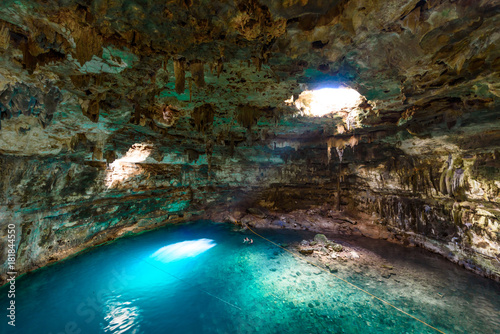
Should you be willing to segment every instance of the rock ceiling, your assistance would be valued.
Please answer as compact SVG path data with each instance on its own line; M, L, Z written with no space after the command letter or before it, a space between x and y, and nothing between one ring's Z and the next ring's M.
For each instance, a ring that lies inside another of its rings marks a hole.
M5 153L23 154L23 150L7 132L32 130L42 136L60 139L45 149L33 144L31 152L53 154L63 148L62 142L73 140L76 124L89 129L98 128L91 124L100 121L108 131L117 130L127 123L148 126L157 132L192 130L191 123L203 121L191 115L192 110L205 104L211 104L216 131L238 131L238 127L247 128L261 119L272 122L297 112L283 102L309 88L344 85L354 88L367 98L360 126L405 129L414 136L425 137L433 126L446 124L449 129L467 117L471 110L492 110L498 107L500 60L498 21L499 6L496 1L416 1L320 1L234 1L46 0L4 0L0 6L0 81L3 139L7 144L0 148ZM6 121L20 114L37 116L39 120ZM65 112L52 120L57 107ZM51 135L44 130L48 125L55 129ZM492 121L491 117L484 114L485 121ZM493 130L495 138L499 138L498 130ZM63 122L75 123L72 128Z

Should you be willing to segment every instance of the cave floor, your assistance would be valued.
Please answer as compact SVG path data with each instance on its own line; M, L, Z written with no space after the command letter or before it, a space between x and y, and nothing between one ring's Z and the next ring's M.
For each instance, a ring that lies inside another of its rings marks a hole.
M370 292L446 333L495 333L500 327L500 284L473 274L437 256L417 248L409 248L372 239L326 235L343 246L342 252L315 252L306 259L329 269L324 271L245 230L230 225L201 222L172 226L125 238L23 276L17 281L15 333L64 333L68 332L97 333L362 333L439 333L339 280L336 275ZM300 241L313 239L314 232L259 229L259 233L296 254ZM4 286L0 291L0 299L3 305L7 290ZM8 333L7 323L2 321L2 333ZM253 244L243 244L245 237L253 239Z

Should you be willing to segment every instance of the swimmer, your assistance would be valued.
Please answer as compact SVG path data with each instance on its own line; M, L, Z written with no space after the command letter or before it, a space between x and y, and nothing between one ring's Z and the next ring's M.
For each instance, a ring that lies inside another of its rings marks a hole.
M253 244L253 239L250 239L249 242L251 244Z
M243 242L244 243L250 242L250 239L247 237L246 237Z

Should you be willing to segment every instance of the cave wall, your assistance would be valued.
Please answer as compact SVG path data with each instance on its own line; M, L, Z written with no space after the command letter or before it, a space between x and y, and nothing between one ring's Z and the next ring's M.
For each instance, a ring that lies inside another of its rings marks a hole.
M338 187L340 183L340 213L356 218L357 223L345 229L326 227L339 233L358 234L427 248L488 277L498 278L499 217L500 161L498 149L482 153L474 148L447 154L412 155L404 152L404 143L391 144L390 136L384 136L384 142L377 140L378 134L361 134L355 145L345 147L339 175L339 156L335 153L328 156L329 136L321 129L297 126L308 118L280 120L275 126L263 123L219 143L188 140L183 137L160 138L156 133L139 126L127 126L105 141L98 157L95 153L97 144L90 139L82 140L54 156L35 155L23 156L2 155L0 186L2 190L2 233L6 237L8 223L16 223L18 236L18 271L25 272L128 233L134 233L168 224L202 218L231 222L242 220L250 223L257 218L247 212L255 207L269 217L281 212L318 208L337 211ZM146 153L140 162L124 161L130 151ZM468 130L465 125L449 132L450 138L460 142L460 134ZM105 161L104 155L112 155L114 160ZM331 224L342 224L341 220L332 219ZM411 135L407 140L421 140ZM400 139L400 132L391 136ZM332 120L322 119L319 124Z
M5 280L8 224L16 224L17 269L20 274L124 235L171 223L201 218L235 222L279 219L279 213L315 212L328 218L321 227L341 233L359 234L425 247L485 276L498 279L500 270L499 214L500 162L500 55L498 27L500 6L496 0L431 0L379 1L372 0L308 1L243 0L239 1L166 1L5 0L0 5L0 217L1 281ZM312 117L292 103L304 90L339 85L353 87L364 96L357 108L336 110L324 117Z

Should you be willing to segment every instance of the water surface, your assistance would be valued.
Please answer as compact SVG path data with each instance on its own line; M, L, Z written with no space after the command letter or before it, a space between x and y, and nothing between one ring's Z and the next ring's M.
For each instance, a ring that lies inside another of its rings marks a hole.
M78 256L27 275L17 280L16 310L17 314L15 330L8 326L5 314L0 325L1 333L209 333L434 333L438 332L374 299L285 251L247 232L234 231L230 225L198 222L165 228L120 240L108 245L96 248ZM500 284L480 277L442 259L419 249L410 249L374 240L361 239L352 241L378 254L396 267L398 275L386 279L378 276L367 266L359 268L348 263L342 264L336 274L383 298L446 333L498 333L500 326ZM293 243L312 236L294 231L261 231L265 236L278 243ZM6 287L0 289L0 302L4 311L8 301ZM246 236L254 239L252 246L241 243Z

